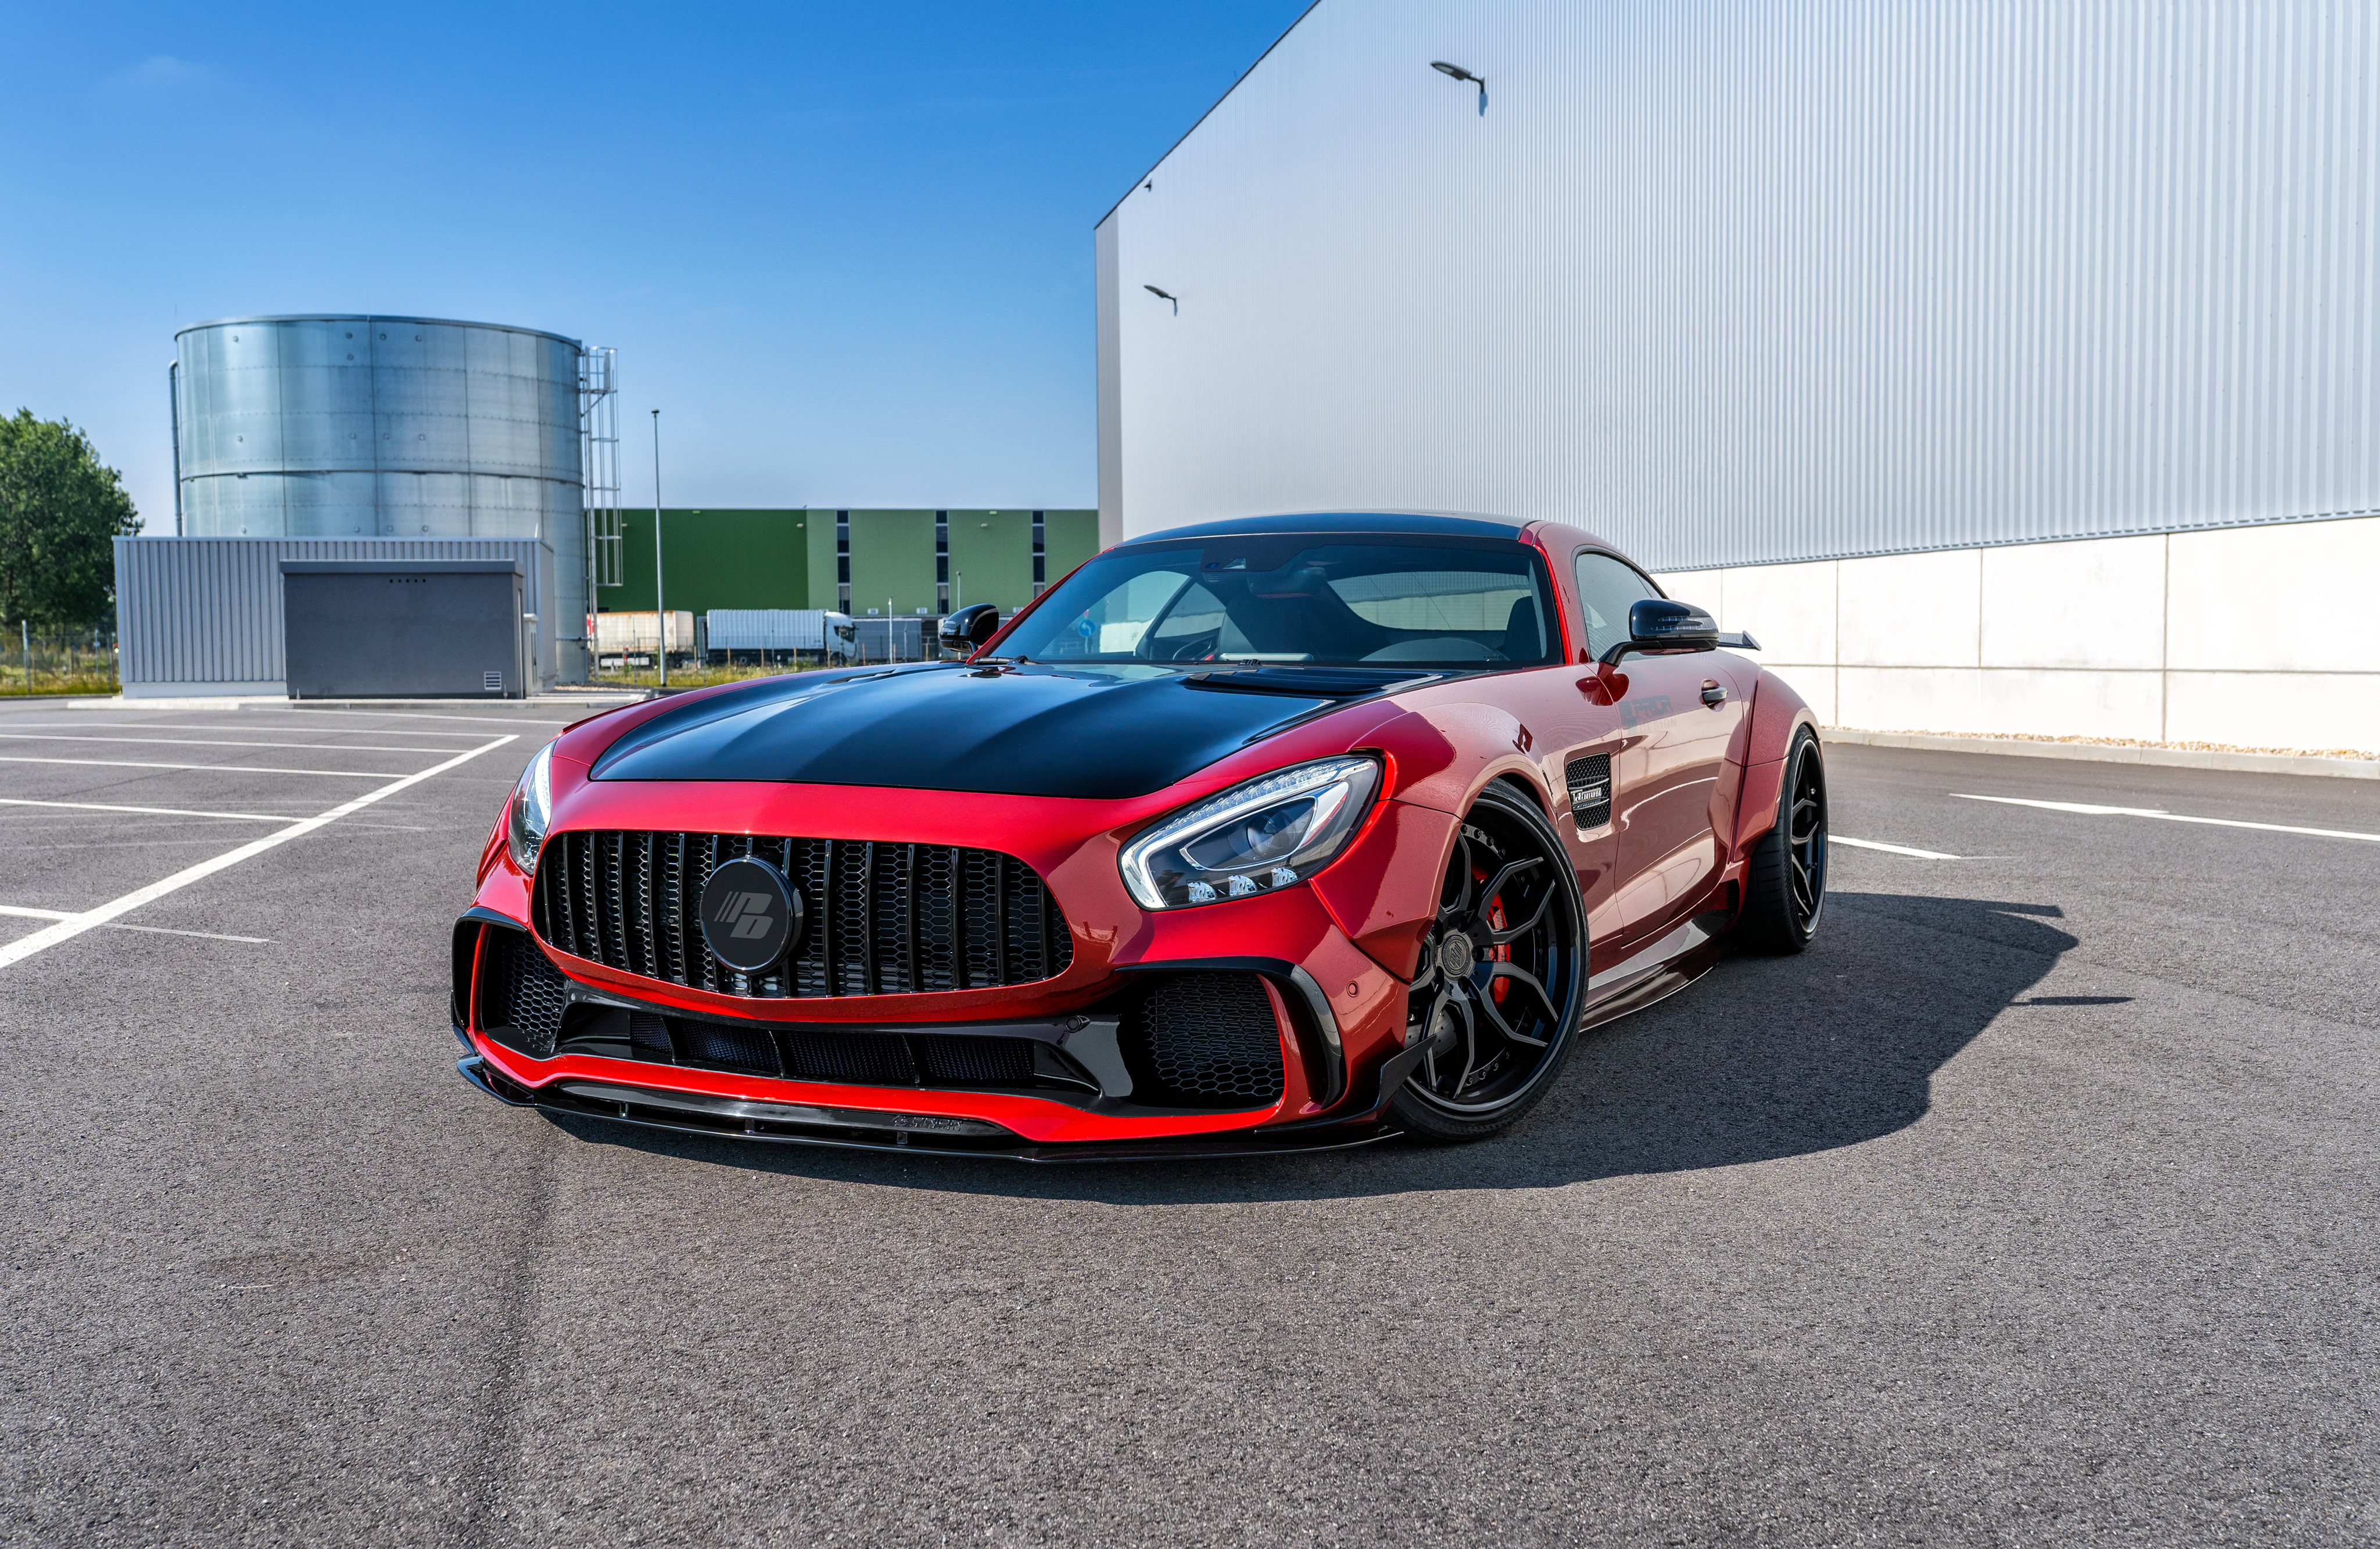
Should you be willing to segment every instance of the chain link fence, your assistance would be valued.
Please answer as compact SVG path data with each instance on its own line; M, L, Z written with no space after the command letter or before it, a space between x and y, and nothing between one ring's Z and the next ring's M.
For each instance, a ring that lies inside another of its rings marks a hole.
M119 689L116 647L112 630L34 631L21 623L9 623L0 640L0 695L18 697L50 695L114 695Z

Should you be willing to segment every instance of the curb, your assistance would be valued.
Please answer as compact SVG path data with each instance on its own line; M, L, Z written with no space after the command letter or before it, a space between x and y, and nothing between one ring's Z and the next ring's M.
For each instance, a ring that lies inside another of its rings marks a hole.
M2121 746L2114 744L2048 742L1981 737L1821 728L1822 742L1958 752L1983 752L2068 761L2126 763L2146 766L2380 780L2380 760L2346 759L2312 756Z

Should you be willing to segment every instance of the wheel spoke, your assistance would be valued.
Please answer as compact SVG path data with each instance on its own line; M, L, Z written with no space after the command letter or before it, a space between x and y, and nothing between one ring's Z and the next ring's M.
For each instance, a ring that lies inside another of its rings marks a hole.
M1506 1021L1494 1003L1492 996L1481 998L1479 1005L1501 1035L1513 1043L1541 1049L1547 1046L1547 1041L1522 1033Z
M1550 1019L1558 1025L1561 1016L1560 1009L1554 1005L1544 984L1535 976L1509 962L1500 962L1494 965L1490 976L1491 981L1500 978L1508 979L1524 984L1535 993L1545 1006Z
M1455 866L1461 881L1461 891L1453 903L1440 907L1437 918L1439 922L1445 923L1462 920L1469 914L1472 899L1472 883L1469 841L1458 835Z
M1542 919L1555 894L1555 888L1548 886L1541 896L1535 909L1528 920L1522 924L1500 931L1490 927L1487 933L1488 945L1502 945L1510 944L1535 928Z
M1498 898L1507 880L1515 873L1542 863L1542 857L1533 857L1507 863L1480 889L1479 906L1482 911Z

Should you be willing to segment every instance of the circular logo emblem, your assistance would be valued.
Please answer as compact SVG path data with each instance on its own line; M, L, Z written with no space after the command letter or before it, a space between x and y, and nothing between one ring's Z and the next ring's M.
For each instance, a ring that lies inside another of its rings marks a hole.
M699 902L700 929L712 953L726 966L746 973L758 973L775 964L800 936L803 914L800 896L772 864L752 858L738 858L718 867L705 884Z

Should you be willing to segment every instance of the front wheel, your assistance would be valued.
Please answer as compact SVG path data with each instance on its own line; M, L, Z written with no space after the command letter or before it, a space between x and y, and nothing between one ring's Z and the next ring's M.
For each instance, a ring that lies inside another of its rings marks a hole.
M1823 758L1814 734L1805 726L1797 732L1783 770L1776 823L1754 848L1748 868L1745 904L1738 929L1746 945L1756 950L1790 955L1806 949L1815 935L1824 906L1828 867L1828 800Z
M1461 827L1409 998L1406 1046L1427 1045L1421 1064L1391 1100L1390 1110L1410 1132L1430 1140L1457 1140L1481 1138L1512 1125L1542 1099L1573 1042L1587 980L1585 921L1578 882L1558 834L1534 801L1504 786L1493 786L1478 799Z

